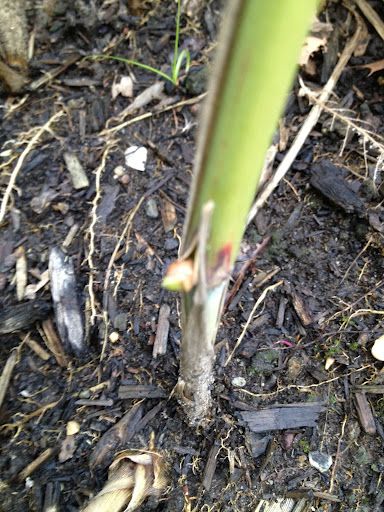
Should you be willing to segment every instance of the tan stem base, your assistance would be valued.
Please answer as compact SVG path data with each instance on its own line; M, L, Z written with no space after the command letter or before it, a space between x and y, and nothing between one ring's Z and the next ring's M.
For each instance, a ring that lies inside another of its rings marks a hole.
M208 290L204 301L197 301L194 292L185 296L183 303L183 336L181 348L180 377L177 388L181 403L191 424L194 425L203 423L207 420L211 403L211 388L213 381L214 351L214 344L227 288L228 280L212 289Z

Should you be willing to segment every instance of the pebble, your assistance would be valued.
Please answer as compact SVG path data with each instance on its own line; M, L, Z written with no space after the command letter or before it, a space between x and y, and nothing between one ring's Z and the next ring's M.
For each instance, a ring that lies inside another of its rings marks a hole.
M284 450L287 451L291 450L296 434L292 432L286 431L283 434L282 441L281 443Z
M127 330L128 322L128 314L126 313L118 313L115 317L113 323L114 328L119 331L123 332Z
M143 146L130 146L125 151L125 162L126 166L139 171L145 171L148 153L148 149Z
M245 437L246 445L251 452L253 457L257 458L264 454L266 451L271 438L269 435L256 434L252 432L248 432Z
M179 244L179 242L178 240L174 238L170 238L165 241L164 246L165 250L170 251L178 248Z
M125 170L124 166L120 165L119 165L115 167L114 171L114 175L115 179L116 179L124 175L125 174Z
M118 332L115 331L111 333L110 332L109 339L111 343L115 343L119 341L119 336Z
M270 376L275 370L278 364L279 355L279 351L274 349L268 349L266 350L261 350L255 354L252 358L252 367L255 372L260 375L264 375L264 377Z
M119 178L119 182L123 185L128 185L130 180L129 176L126 174L125 174Z
M329 455L325 453L318 451L312 451L314 452L309 452L309 456L308 454L310 464L316 469L322 473L324 473L328 471L332 464L332 457Z
M240 388L245 386L246 384L246 379L242 377L234 377L231 382L234 387L238 387Z
M66 428L66 432L67 436L69 436L77 434L80 430L80 424L77 422L72 420L68 422Z
M155 199L151 198L146 202L146 215L150 218L158 218L159 214L158 208Z

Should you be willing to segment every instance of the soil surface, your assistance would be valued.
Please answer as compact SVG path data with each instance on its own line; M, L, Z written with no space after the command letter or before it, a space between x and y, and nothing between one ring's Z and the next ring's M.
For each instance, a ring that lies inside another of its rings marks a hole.
M182 15L180 45L191 52L192 67L186 78L182 72L179 88L166 83L164 91L140 108L124 110L157 80L151 72L112 60L82 59L103 53L130 58L169 72L173 54L176 3L168 1L105 3L96 16L71 8L53 15L47 27L30 11L30 23L39 26L31 69L32 81L60 68L55 77L21 96L1 99L1 191L5 191L19 158L27 151L9 201L0 234L0 356L3 367L16 348L17 358L1 410L2 437L0 509L10 511L79 510L104 484L115 452L124 449L147 449L153 432L155 448L167 461L168 487L160 499L148 498L139 510L180 511L255 511L261 498L290 497L305 504L301 510L332 511L383 511L384 376L381 363L372 357L370 347L383 333L383 261L382 154L345 123L324 112L287 175L247 229L232 280L242 275L237 292L230 292L217 341L217 360L212 413L207 428L190 428L172 392L177 381L180 339L178 296L160 288L166 268L177 256L190 183L199 111L214 50L223 5L208 1L192 19ZM351 57L334 91L332 107L372 132L377 142L384 127L381 74L358 66L381 59L384 43L368 22L368 43L360 55ZM49 343L49 319L55 322L49 283L44 284L50 253L57 246L72 259L77 290L70 299L79 304L86 328L86 349L77 356L63 339L64 360ZM327 50L319 49L301 76L312 89L320 88L329 77L339 54L356 27L351 12L334 2L320 18L333 26ZM295 84L282 121L275 168L282 159L311 108ZM318 186L320 169L312 180L315 163L329 170L330 161L360 206L351 208L349 199L338 201L333 186ZM161 305L170 305L167 354L152 357ZM100 440L135 406L119 443L112 444L101 458L95 450ZM149 150L144 172L125 166L125 149L141 145ZM76 189L63 154L76 155L90 183ZM278 429L252 427L247 414L271 407ZM306 426L294 426L287 403L301 411L314 403L318 411ZM111 96L112 85L126 75L134 78L133 97ZM313 464L317 451L333 463L321 473ZM77 421L78 429L68 450L67 422ZM261 292L272 286L248 321ZM27 295L20 283L27 262ZM384 20L384 7L380 1L372 3ZM232 352L245 326L240 345ZM56 114L50 125L38 132Z

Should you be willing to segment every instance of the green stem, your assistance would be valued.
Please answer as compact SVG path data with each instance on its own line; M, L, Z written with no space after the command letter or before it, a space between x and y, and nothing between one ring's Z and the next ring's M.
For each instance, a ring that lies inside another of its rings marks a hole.
M174 51L172 67L173 71L175 69L177 61L178 61L179 53L179 43L180 29L181 7L181 0L177 0L177 6L176 23L175 42L174 47ZM178 76L177 74L176 77Z
M216 66L210 87L208 99L204 107L195 160L194 176L182 241L182 257L190 259L192 267L198 270L195 286L183 294L183 311L182 322L183 336L179 388L186 411L192 423L201 421L208 412L214 357L214 344L230 273L246 224L247 215L256 191L265 155L277 125L295 71L298 54L317 4L317 0L231 0L219 46ZM201 224L206 206L214 204L209 222L208 237L201 237Z

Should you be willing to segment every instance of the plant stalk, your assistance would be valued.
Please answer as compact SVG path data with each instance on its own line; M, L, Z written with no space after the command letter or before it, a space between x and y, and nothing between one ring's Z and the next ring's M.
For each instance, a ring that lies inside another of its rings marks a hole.
M179 389L190 423L201 423L207 416L210 405L210 390L213 380L214 345L230 274L246 225L247 215L256 191L266 152L275 130L295 71L298 54L317 4L317 0L231 0L221 33L215 70L212 77L207 102L204 106L197 146L194 175L181 248L181 261L189 261L194 270L194 283L187 287L181 283L183 308L182 315L182 347Z

